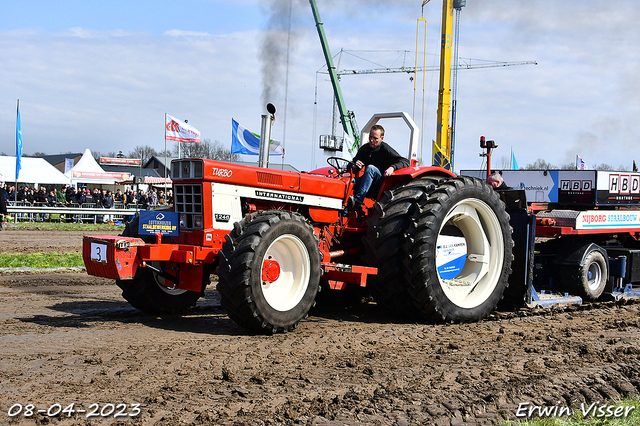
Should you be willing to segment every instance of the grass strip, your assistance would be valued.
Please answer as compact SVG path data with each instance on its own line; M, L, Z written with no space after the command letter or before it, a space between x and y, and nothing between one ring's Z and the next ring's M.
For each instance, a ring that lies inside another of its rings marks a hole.
M0 268L15 268L28 267L36 269L70 267L82 267L84 264L81 253L62 253L58 252L42 253L10 253L4 252L0 254Z

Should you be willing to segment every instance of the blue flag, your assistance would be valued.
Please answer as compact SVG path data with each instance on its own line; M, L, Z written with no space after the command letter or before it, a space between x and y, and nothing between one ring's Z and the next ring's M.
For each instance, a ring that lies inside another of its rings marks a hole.
M512 150L512 159L511 170L519 170L519 167L517 162L515 156L514 152Z
M19 106L19 101L18 99L17 110L16 133L16 174L15 179L18 180L21 167L22 145L23 145L22 140L22 134L20 113Z
M259 155L260 139L255 136L254 134L247 130L232 118L232 136L231 153L234 154L255 155Z
M260 137L246 129L233 119L232 120L232 136L231 153L234 154L255 155L259 155L260 149ZM277 155L282 154L282 150L281 143L278 141L271 140L269 150L269 155Z

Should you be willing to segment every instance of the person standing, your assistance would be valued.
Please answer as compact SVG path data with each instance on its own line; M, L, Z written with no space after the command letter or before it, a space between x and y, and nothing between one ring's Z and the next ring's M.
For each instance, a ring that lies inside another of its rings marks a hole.
M46 202L47 206L52 207L56 207L57 202L57 198L55 192L55 190L51 190L47 196L46 198Z
M1 231L3 229L3 225L5 218L6 215L8 215L8 212L6 204L6 196L4 186L4 182L0 181L0 229Z
M114 207L114 199L112 194L110 190L106 190L106 192L103 188L102 194L100 198L100 203L102 208L107 209L113 209ZM112 218L111 215L104 215L103 220L106 222L110 222Z
M58 191L56 191L56 197L57 205L64 205L66 202L66 189L67 185L65 185L65 187Z
M128 207L134 204L135 204L135 196L132 190L130 189L129 188L126 192L125 199L125 205Z
M502 176L499 172L494 172L487 177L486 182L491 185L494 190L499 191L508 190L513 189L507 185L504 181L503 177Z
M149 200L149 205L150 205L152 209L158 205L158 198L155 189L152 188L149 192L148 196Z

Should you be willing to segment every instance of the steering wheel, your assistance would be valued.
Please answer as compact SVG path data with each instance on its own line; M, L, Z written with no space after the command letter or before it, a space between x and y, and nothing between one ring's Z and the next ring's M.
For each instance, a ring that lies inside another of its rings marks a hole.
M336 170L338 176L341 176L348 171L350 165L354 169L358 169L357 165L353 162L344 158L332 156L327 158L327 162L330 166ZM341 162L344 165L341 168Z

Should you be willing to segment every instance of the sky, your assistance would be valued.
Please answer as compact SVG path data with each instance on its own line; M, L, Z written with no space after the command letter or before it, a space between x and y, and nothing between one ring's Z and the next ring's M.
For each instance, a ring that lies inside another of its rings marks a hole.
M136 1L24 0L0 4L0 153L15 155L16 102L20 100L24 154L43 152L49 154L90 151L127 153L140 144L164 150L164 114L187 120L207 139L231 146L231 119L258 133L267 101L278 108L271 137L284 141L285 159L271 156L270 162L290 164L303 171L325 165L318 143L319 135L332 133L332 91L308 0L236 0ZM604 164L630 170L633 159L640 163L640 72L640 1L570 0L468 0L460 15L459 58L492 61L537 61L537 65L464 70L458 72L455 170L481 168L479 136L496 141L493 166L506 166L512 149L520 167L541 158L556 166L573 162L578 154L590 166ZM423 60L424 45L416 51L417 20L422 16L427 20L426 65L438 66L442 0L432 0L422 8L422 0L316 0L338 70L410 66ZM429 163L436 126L438 72L429 72L412 82L407 74L346 75L340 80L346 106L354 112L361 128L376 112L407 111L421 130L423 162ZM400 121L382 122L387 130L385 139L401 153L408 153L408 133ZM244 161L256 161L256 157L242 156Z

